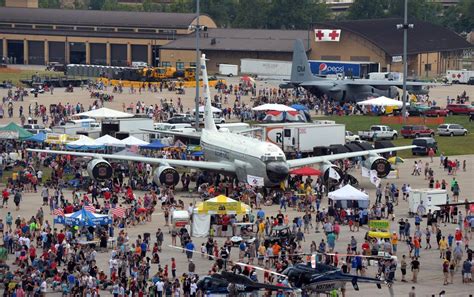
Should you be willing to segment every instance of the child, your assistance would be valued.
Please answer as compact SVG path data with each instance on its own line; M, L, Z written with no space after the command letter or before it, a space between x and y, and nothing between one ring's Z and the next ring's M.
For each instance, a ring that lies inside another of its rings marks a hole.
M207 249L206 248L205 243L202 243L201 248L201 257L204 258L207 253Z
M469 248L469 238L467 234L467 232L464 237L465 250L467 251Z

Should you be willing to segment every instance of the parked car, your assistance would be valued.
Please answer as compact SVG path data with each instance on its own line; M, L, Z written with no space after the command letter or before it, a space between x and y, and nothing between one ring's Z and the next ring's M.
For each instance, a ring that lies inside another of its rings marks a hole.
M174 116L169 119L168 119L167 123L174 124L183 123L187 123L191 124L193 122L193 118L189 115L176 115L178 116Z
M435 117L448 116L449 112L449 110L442 108L438 106L433 106L423 112L423 114L428 117Z
M427 155L429 151L430 148L433 148L434 152L436 153L438 149L436 140L434 138L430 137L419 137L421 138L417 138L412 141L412 145L418 146L412 149L412 154L415 155Z
M438 131L438 135L443 136L450 136L463 135L461 136L467 135L468 131L468 130L463 127L462 125L456 124L443 124L438 126L437 131Z
M474 121L474 112L471 112L469 115L469 120L470 122Z
M37 124L26 124L22 126L24 127L23 128L29 132L33 134L37 134L41 132L46 133L51 133L52 131L51 129L47 128L45 128L45 126Z
M389 126L379 125L372 125L368 131L358 131L358 134L361 139L366 140L372 140L391 139L396 139L398 136L398 132L390 127Z
M430 137L434 137L435 133L434 130L431 129L426 126L422 125L407 125L402 127L401 131L401 135L405 138L410 138L412 137L417 138L425 136Z
M470 105L466 104L448 104L446 108L449 112L449 115L460 114L469 114L470 112L474 112L474 107Z
M346 130L345 135L345 141L348 142L360 141L360 137L359 136L354 134L350 131Z

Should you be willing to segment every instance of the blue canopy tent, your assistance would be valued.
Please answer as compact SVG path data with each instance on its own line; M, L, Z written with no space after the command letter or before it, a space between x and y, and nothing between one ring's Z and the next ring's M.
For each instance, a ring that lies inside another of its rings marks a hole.
M143 146L140 146L140 148L145 149L161 149L169 146L165 144L163 144L160 140L156 140L151 143Z
M25 141L30 141L42 143L46 140L46 134L43 132L39 132L39 133L30 137L25 139Z
M64 216L59 216L54 219L54 224L62 224L70 226L77 226L81 227L84 226L88 226L107 225L112 223L111 219L108 215L98 214L93 213L86 210L84 208L71 214L67 214Z
M193 152L191 155L195 157L199 157L204 155L205 154L201 151L196 151L198 152Z
M290 106L298 111L304 110L308 110L308 107L305 106L300 104L294 104Z

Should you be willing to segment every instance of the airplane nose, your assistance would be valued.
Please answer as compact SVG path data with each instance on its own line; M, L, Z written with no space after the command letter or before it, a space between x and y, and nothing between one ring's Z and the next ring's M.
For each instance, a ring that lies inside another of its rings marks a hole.
M286 163L280 162L271 162L267 164L266 169L267 176L270 181L277 184L286 179L289 173L289 169Z

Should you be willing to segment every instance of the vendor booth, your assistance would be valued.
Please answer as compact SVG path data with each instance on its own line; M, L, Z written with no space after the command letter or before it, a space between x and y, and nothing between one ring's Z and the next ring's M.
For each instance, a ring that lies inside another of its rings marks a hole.
M73 213L64 215L65 216L59 216L53 219L55 224L63 224L69 226L88 226L107 225L112 222L109 216L107 215L93 213L83 208L82 209Z
M358 208L367 209L369 206L370 200L369 202L369 197L366 193L362 192L350 185L347 185L337 190L329 193L328 194L329 199L333 201L336 207L343 208Z
M250 206L243 203L230 198L223 195L220 195L203 202L198 203L194 209L193 214L192 231L193 237L205 237L209 235L209 231L211 227L211 215L231 215L248 214L251 210Z
M178 230L183 227L191 226L190 225L190 216L187 210L176 210L172 212L171 217L171 228Z

